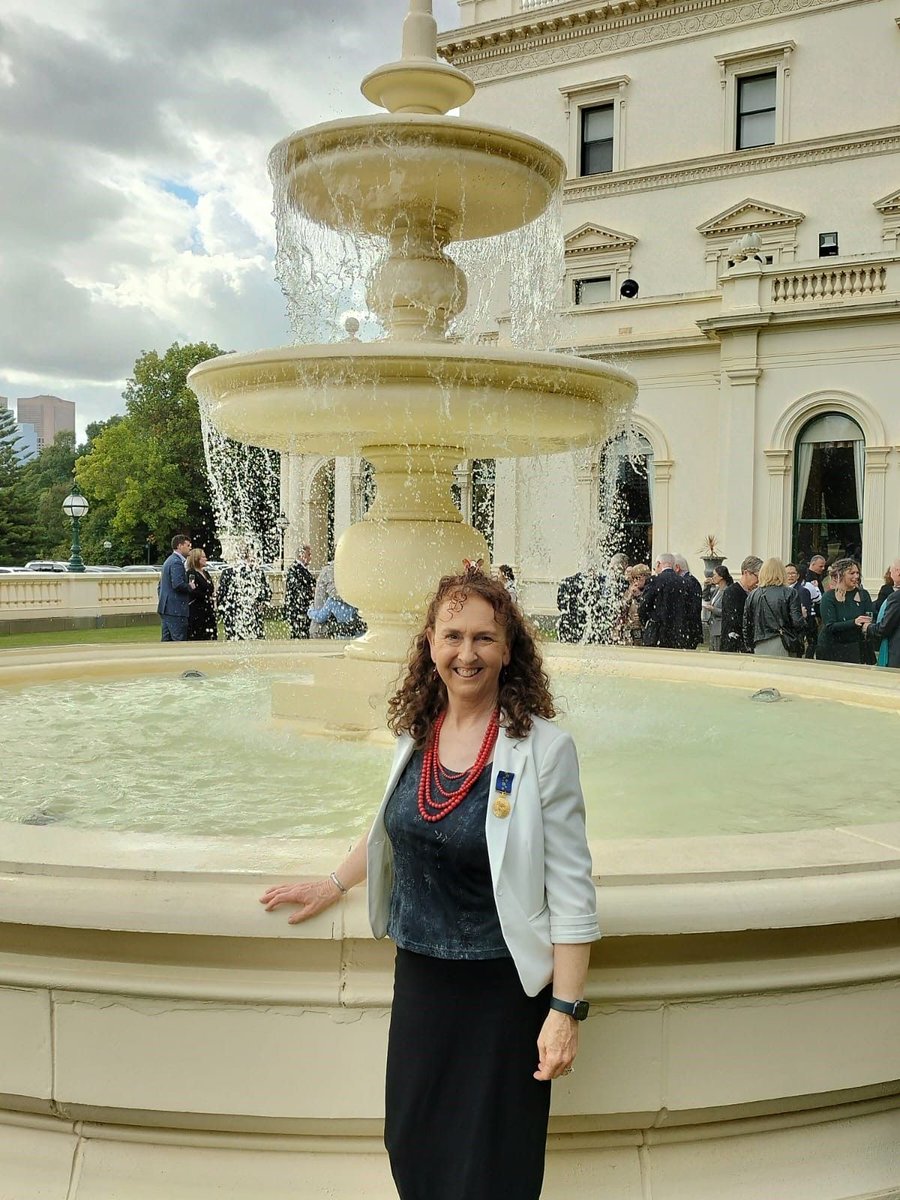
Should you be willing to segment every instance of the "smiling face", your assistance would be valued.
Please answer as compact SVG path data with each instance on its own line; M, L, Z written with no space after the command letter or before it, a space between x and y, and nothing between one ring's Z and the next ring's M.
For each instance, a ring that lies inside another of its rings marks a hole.
M471 594L461 605L451 597L438 611L433 629L426 631L432 659L439 675L447 690L450 703L463 703L468 706L486 705L496 700L499 690L500 671L511 659L504 627L498 623L492 605L478 595Z
M860 568L854 563L842 573L839 585L847 591L853 591L857 589L860 583Z

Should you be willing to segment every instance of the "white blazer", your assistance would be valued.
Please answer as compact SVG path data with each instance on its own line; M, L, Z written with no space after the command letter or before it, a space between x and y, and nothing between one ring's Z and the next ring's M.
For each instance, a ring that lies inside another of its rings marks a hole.
M485 828L492 882L501 929L527 995L536 995L553 977L553 943L590 943L599 937L591 858L586 839L584 804L574 743L570 735L542 718L534 717L532 730L525 738L514 738L500 731L494 754ZM367 842L369 919L376 938L386 936L393 877L392 848L384 826L384 812L395 786L415 747L409 735L400 735L382 803ZM500 771L513 774L509 817L497 817L493 811L496 778Z

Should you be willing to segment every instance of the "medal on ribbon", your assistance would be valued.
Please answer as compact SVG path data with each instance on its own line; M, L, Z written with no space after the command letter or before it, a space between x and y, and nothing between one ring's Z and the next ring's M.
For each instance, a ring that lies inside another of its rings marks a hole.
M511 804L508 798L511 794L515 773L498 771L496 781L496 795L492 807L493 814L498 818L505 819L511 814Z

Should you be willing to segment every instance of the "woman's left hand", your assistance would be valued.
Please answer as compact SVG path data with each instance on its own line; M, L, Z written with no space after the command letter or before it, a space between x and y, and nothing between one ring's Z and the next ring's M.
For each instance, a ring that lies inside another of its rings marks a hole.
M573 1018L555 1010L550 1010L543 1025L538 1039L539 1061L538 1070L534 1072L534 1078L543 1081L554 1079L569 1072L577 1053L578 1045L578 1024Z

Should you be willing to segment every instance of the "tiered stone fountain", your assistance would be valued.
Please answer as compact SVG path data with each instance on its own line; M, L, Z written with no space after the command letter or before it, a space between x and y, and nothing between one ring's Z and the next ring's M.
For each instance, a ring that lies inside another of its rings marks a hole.
M63 823L0 825L0 1199L97 1200L322 1200L394 1197L382 1143L384 1060L393 948L370 937L363 888L303 926L264 912L256 898L275 879L320 876L346 853L346 839L275 840L128 834L74 829ZM545 1200L896 1200L900 1188L900 821L835 828L830 791L865 791L838 763L810 788L821 797L821 828L777 834L596 840L592 845L603 939L593 950L586 993L592 1004L575 1075L554 1085ZM377 344L309 347L217 360L198 369L193 380L223 431L263 444L333 453L364 452L380 470L378 507L340 544L339 585L369 617L372 634L303 695L284 707L328 727L327 696L354 679L353 718L365 729L381 716L369 703L403 654L411 620L437 573L484 549L448 503L449 466L465 455L548 451L603 438L610 412L633 395L627 376L562 356L475 350L442 340L447 318L464 303L464 281L443 250L450 238L497 232L539 212L562 176L561 160L537 141L443 117L471 85L433 60L434 27L426 3L414 3L405 28L404 60L370 76L365 91L394 111L390 116L334 123L288 140L279 152L297 203L326 224L383 233L389 249L369 288L389 335ZM547 654L558 686L594 671L750 691L774 683L800 706L823 698L898 711L891 672L824 664L598 647L555 647ZM235 669L226 646L200 644L5 652L0 685L14 689L76 678L91 689L136 676ZM277 671L297 667L294 647L260 642L251 648L259 665ZM91 738L83 786L113 804L101 754ZM755 779L720 764L728 789L767 789L772 769L762 760ZM160 774L179 788L168 737L160 742ZM296 805L296 795L257 795L247 786L249 805ZM824 752L819 738L796 747L816 774ZM607 713L591 701L598 745L607 746ZM696 785L716 807L702 760ZM773 710L748 704L748 722ZM310 753L329 755L329 743L310 742ZM872 770L890 769L882 746Z
M384 340L286 348L215 359L196 367L189 378L214 425L233 438L280 450L365 455L376 471L377 497L367 516L344 533L336 549L336 581L339 592L360 609L368 624L368 635L348 647L344 661L317 659L313 688L300 683L275 685L275 714L362 731L384 724L380 697L405 656L427 597L441 574L460 568L462 558L488 558L484 538L463 522L449 494L454 467L464 458L556 453L605 440L637 391L630 377L617 369L573 356L476 347L447 341L447 325L467 304L466 276L446 252L448 243L489 237L522 227L543 213L565 179L565 163L555 151L529 136L444 115L470 98L475 88L464 74L436 60L436 26L427 0L413 0L403 26L403 58L371 73L361 85L365 96L388 113L330 122L292 135L276 147L269 162L277 190L286 189L293 208L330 230L384 239L384 254L368 278L367 301L385 329Z

